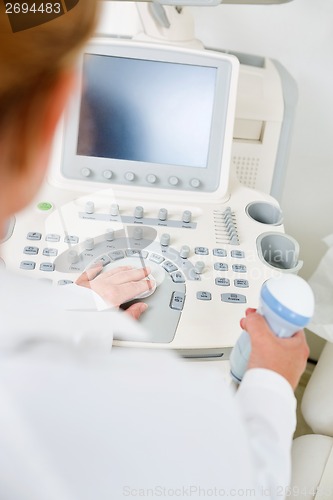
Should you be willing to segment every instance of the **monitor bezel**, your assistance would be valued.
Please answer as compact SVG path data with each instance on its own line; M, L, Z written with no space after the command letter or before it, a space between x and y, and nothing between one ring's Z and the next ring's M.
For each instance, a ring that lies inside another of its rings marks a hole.
M94 39L86 47L79 61L79 78L78 85L70 101L65 114L62 142L62 155L60 173L61 178L67 183L83 186L85 191L89 188L111 187L117 189L149 191L168 193L182 193L191 197L217 194L225 198L228 189L230 165L239 64L238 60L233 56L205 50L201 51L173 46L138 42L130 40ZM217 69L215 92L207 167L203 168L154 163L138 162L97 157L81 156L77 154L77 147L80 115L84 53L120 57L213 67ZM149 174L154 174L158 180L150 184L147 179ZM107 170L113 173L111 179L105 179L102 173ZM178 185L170 185L170 177L178 177ZM126 180L126 172L133 172L134 180ZM199 186L192 186L192 179L198 179ZM89 169L89 176L82 175L83 169ZM220 138L223 131L225 136Z

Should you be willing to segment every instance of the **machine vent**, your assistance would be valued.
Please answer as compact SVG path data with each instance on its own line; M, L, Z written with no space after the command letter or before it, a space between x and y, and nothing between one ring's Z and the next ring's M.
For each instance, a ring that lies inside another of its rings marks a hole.
M234 156L232 158L232 165L236 172L237 177L240 183L250 188L257 189L257 179L260 166L260 159L256 157Z

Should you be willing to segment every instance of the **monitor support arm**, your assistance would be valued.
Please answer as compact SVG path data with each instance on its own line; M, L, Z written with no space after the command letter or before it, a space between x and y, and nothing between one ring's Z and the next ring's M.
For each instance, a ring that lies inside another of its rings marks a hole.
M201 41L195 38L195 28L193 18L189 9L171 6L164 6L155 0L154 2L138 2L136 5L142 26L142 31L133 37L137 40L158 43L164 43L201 50L204 47Z

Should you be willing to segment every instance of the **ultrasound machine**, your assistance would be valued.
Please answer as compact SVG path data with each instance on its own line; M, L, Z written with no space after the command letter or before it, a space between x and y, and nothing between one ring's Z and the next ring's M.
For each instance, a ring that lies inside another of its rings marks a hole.
M286 272L297 272L300 267L298 243L285 233L279 203L269 194L241 185L231 168L232 147L238 84L239 62L236 57L215 51L186 49L176 46L100 37L90 41L80 61L80 81L57 132L47 181L33 204L10 221L2 247L3 265L22 274L49 281L50 286L70 286L84 270L94 262L102 262L104 271L120 266L149 267L154 285L148 296L135 299L145 301L149 307L139 320L148 332L148 338L142 343L129 333L127 340L115 340L116 345L174 349L189 357L228 357L239 335L239 321L247 307L256 307L261 285L268 278Z

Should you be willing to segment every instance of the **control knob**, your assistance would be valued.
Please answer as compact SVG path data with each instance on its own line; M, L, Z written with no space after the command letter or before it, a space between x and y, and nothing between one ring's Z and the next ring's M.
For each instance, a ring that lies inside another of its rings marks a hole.
M87 238L84 243L84 246L85 250L93 250L95 245L94 243L94 239L92 238Z
M119 205L117 204L111 204L110 211L111 216L118 216L119 214Z
M135 206L134 217L137 218L143 218L144 212L144 210L142 206L137 206L136 208Z
M205 267L205 263L202 261L198 261L195 263L194 270L196 274L202 274L203 272Z
M113 241L114 239L114 230L110 228L109 230L108 228L105 235L106 241Z
M143 228L141 227L135 227L133 232L133 236L135 240L141 240L143 237Z
M190 251L190 247L186 245L183 245L180 250L180 257L184 259L187 259L189 257Z
M158 216L159 220L163 221L167 220L168 214L168 213L167 209L163 208L162 207L159 211L159 212Z
M93 214L95 210L95 207L94 202L90 201L87 201L85 205L85 212L88 214Z
M160 244L163 246L168 246L170 243L170 234L166 233L163 233L160 238Z
M80 257L76 250L69 250L67 256L68 261L70 264L74 264L78 262L80 259Z
M186 209L183 213L183 222L188 223L190 223L192 218L192 214L191 211L187 210Z

